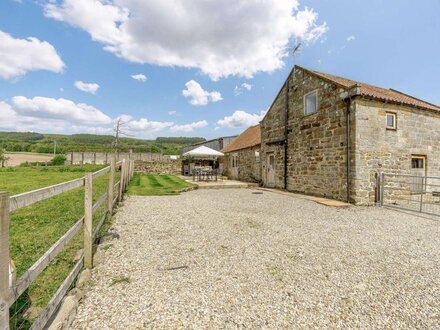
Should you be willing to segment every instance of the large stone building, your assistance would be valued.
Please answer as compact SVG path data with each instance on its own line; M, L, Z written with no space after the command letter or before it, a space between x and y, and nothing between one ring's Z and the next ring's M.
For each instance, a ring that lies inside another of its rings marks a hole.
M359 204L371 204L375 203L376 175L380 172L440 176L440 107L421 100L392 89L386 89L295 66L261 123L261 141L262 181L264 186L280 188L308 194L327 197Z
M260 126L256 125L248 128L221 151L226 155L222 160L226 175L231 179L250 182L261 182L260 145L261 141Z

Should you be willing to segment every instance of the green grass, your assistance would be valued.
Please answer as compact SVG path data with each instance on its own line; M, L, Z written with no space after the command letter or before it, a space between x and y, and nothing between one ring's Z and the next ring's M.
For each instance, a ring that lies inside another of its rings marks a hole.
M178 191L185 188L193 186L191 184L175 176L171 175L138 174L135 174L128 188L127 193L131 195L150 196L171 195L175 195L179 193Z
M81 187L27 207L11 212L10 223L10 252L17 269L17 279L45 253L84 213L84 189ZM75 264L74 257L78 250L82 248L83 234L81 230L77 235L64 249L11 308L10 315L15 316L11 320L11 329L20 328L27 328L30 324L22 319L22 313L28 306L39 307L44 307L56 291L62 282ZM87 172L93 172L103 167L91 165L69 167L65 166L46 168L16 168L0 170L0 191L9 191L12 195L29 191L81 177ZM108 189L108 173L95 180L93 186L93 197L94 202ZM97 211L94 216L94 227L105 212L105 202Z

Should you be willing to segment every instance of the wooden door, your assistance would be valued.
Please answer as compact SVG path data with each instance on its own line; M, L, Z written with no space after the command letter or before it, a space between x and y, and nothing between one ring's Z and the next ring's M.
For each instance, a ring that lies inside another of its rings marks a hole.
M266 156L266 185L269 187L273 187L275 184L275 158L274 153L268 153Z
M238 154L232 154L231 157L231 174L230 172L231 179L236 180L238 179L238 165L239 167L238 160Z
M411 161L411 167L412 183L411 192L414 193L422 193L425 191L426 169L426 156L412 156Z

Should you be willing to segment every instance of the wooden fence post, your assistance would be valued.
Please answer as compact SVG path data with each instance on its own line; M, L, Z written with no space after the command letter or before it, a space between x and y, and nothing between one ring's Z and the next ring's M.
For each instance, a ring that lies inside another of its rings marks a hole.
M9 292L9 265L10 261L9 252L9 193L5 192L0 192L0 328L7 330L9 329L9 306L8 302Z
M92 211L93 203L93 173L86 173L85 178L85 203L84 208L85 212L84 217L84 262L86 268L93 268L93 256L92 252L93 246L92 238L93 234L93 209Z
M135 162L133 159L132 163L132 167L131 178L133 178L135 170Z
M108 193L108 205L107 210L110 218L112 217L113 211L113 202L114 186L115 166L116 162L115 157L112 157L111 159L110 170L109 180Z
M123 193L125 186L124 186L126 167L126 163L125 159L122 160L121 171L120 182L119 193L118 200L119 202L122 201Z
M125 190L128 184L128 180L129 166L129 161L125 163L124 181L124 193L125 191Z

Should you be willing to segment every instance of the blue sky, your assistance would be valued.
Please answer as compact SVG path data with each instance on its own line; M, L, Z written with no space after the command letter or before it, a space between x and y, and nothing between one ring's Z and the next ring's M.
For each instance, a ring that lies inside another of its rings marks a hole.
M367 7L364 1L321 0L297 1L195 1L123 0L102 1L98 0L1 0L0 8L0 130L60 133L88 133L111 134L115 120L121 117L127 132L142 139L160 136L200 136L208 138L239 133L259 120L270 105L291 68L295 64L388 88L392 87L435 104L440 104L440 0L427 0L416 3L407 0L391 1L370 0ZM304 45L300 54L294 58L282 56L299 40ZM133 79L131 75L145 75L146 81Z

